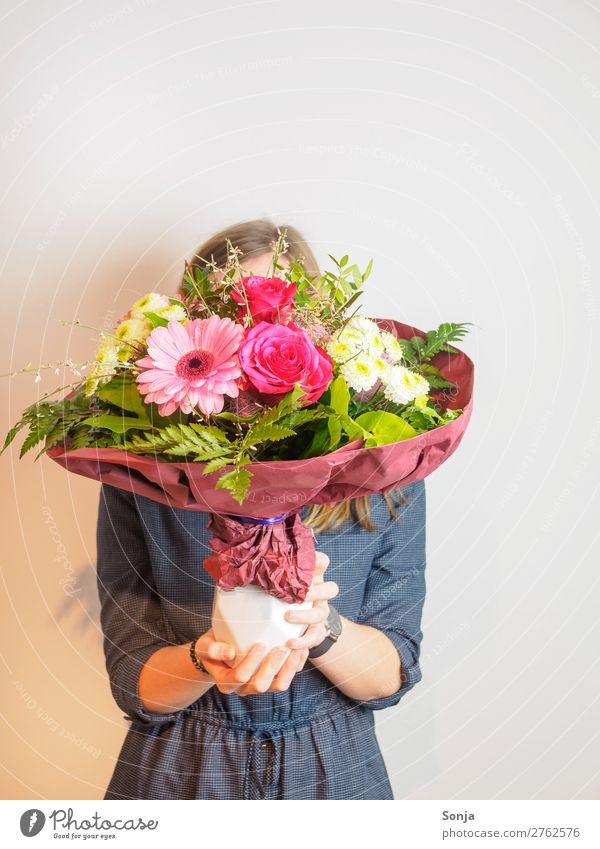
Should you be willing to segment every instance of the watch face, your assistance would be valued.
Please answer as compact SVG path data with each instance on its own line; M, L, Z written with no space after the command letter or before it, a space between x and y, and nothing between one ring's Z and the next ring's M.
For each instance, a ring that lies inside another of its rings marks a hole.
M337 639L340 635L342 630L342 624L341 619L338 612L334 607L330 605L329 608L329 615L327 621L327 625L330 631L332 636Z

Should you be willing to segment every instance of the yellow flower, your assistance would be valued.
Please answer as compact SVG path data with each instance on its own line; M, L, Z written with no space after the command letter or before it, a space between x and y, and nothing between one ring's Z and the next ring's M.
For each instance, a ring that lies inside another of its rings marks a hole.
M169 298L158 293L151 292L138 299L133 305L131 309L131 315L134 316L143 317L143 313L149 311L154 312L163 307L169 306Z
M185 324L188 319L187 312L182 304L178 304L170 303L169 305L160 307L153 311L159 316L169 321L175 320Z
M124 362L131 358L135 353L139 357L142 352L141 348L153 328L152 322L146 318L137 316L125 320L119 324L114 333L118 350L118 357L119 361Z
M85 395L88 396L93 394L100 385L109 381L116 372L119 362L119 351L120 345L111 337L107 337L103 341L97 351L92 369L85 383Z

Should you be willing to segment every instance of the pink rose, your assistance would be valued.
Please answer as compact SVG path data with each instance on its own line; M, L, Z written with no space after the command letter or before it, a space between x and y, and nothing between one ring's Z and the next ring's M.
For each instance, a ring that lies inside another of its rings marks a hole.
M249 312L255 322L287 323L292 318L294 307L294 299L296 292L296 284L276 277L268 278L257 276L243 277L238 287L232 290L232 295L236 303L240 304L239 318L243 319Z
M285 325L262 322L248 331L239 352L240 363L246 376L258 392L273 396L282 396L293 389L296 383L308 394L302 404L307 405L317 400L323 393L331 382L333 371L333 363L327 353L315 345L306 333L300 328L292 324ZM280 400L276 397L272 400Z

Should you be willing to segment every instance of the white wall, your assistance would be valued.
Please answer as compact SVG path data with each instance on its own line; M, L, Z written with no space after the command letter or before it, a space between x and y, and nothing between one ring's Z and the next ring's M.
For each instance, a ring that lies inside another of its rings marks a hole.
M174 288L186 258L207 234L231 221L266 214L302 227L321 255L349 252L358 263L376 258L367 298L369 309L427 329L444 319L477 323L464 346L477 363L476 405L470 429L458 453L428 481L428 596L424 622L423 681L397 708L378 715L379 735L398 798L592 798L599 793L598 683L597 459L600 430L594 331L598 321L598 294L593 280L599 257L600 9L582 0L392 2L203 2L135 0L101 3L2 3L0 236L6 369L90 354L94 332L59 325L61 319L108 326L148 289ZM9 742L4 745L2 793L6 798L102 798L126 726L111 698L103 669L92 574L97 484L66 475L49 461L19 463L15 450L4 456L2 663ZM29 376L2 383L6 427L35 395L54 386L47 373L37 387Z

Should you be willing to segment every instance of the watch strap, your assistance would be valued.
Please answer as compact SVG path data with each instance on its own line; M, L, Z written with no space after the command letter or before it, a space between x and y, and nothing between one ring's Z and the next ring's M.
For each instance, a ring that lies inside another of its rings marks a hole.
M314 659L322 656L336 643L341 633L342 627L342 623L339 614L332 605L329 605L329 614L326 625L329 632L321 643L309 650L308 657Z

